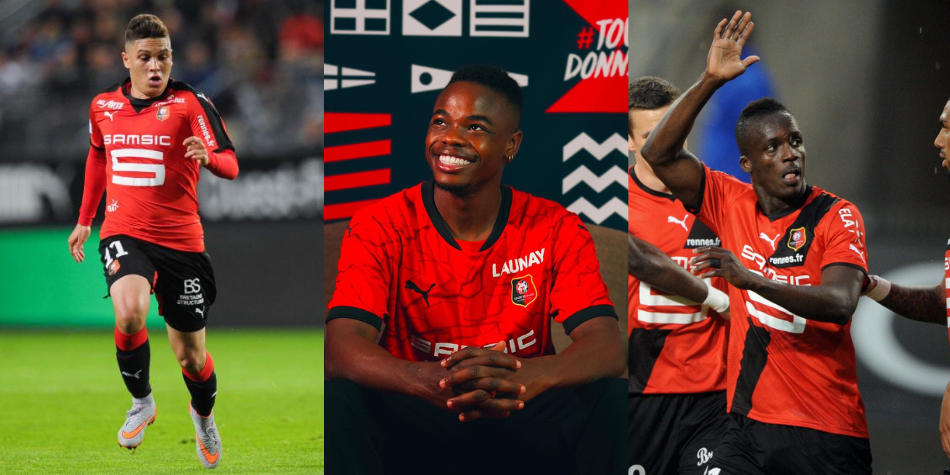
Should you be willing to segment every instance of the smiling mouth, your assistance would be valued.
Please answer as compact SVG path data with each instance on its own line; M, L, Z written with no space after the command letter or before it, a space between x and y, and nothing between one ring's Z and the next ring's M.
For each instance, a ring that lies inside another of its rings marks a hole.
M473 161L455 156L443 154L439 156L439 163L444 165L448 165L456 167L460 167L468 165Z

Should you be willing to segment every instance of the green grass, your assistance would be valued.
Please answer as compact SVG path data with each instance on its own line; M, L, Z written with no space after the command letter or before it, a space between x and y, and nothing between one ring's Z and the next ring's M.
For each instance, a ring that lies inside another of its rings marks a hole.
M194 433L188 410L189 395L163 330L150 330L152 390L158 406L156 422L148 428L144 443L133 453L117 446L116 435L131 401L117 370L112 334L108 331L0 331L0 473L23 474L183 474L204 472L195 454ZM214 357L219 389L214 415L223 441L223 456L215 473L252 474L323 473L323 332L318 330L211 330L208 335L208 347Z

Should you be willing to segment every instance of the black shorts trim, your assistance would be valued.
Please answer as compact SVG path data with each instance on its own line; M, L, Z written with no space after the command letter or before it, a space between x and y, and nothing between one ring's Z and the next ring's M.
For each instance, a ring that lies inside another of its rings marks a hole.
M366 310L354 307L344 306L338 306L330 309L326 318L326 323L337 318L348 318L360 321L371 325L376 328L377 332L381 330L383 321L380 317Z
M568 335L581 324L593 318L600 317L612 317L619 320L613 305L596 305L581 310L575 313L563 321L565 332Z

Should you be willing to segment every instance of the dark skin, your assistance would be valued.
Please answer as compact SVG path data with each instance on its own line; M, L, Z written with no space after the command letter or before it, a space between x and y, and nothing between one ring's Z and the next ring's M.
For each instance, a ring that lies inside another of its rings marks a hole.
M625 355L614 318L593 318L576 327L570 335L574 343L559 354L534 358L520 358L503 352L503 342L492 348L466 348L439 362L415 362L398 359L374 342L379 332L370 324L350 319L334 319L327 324L326 343L326 376L331 379L344 378L368 388L416 396L458 414L461 421L506 417L546 390L583 385L607 376L621 376L625 370ZM501 201L501 175L504 167L517 152L522 138L516 111L501 94L478 84L461 81L447 86L436 101L427 137L426 159L432 169L436 184L435 203L453 236L458 240L475 241L487 240L499 212Z
M717 25L707 59L707 67L699 81L681 96L666 113L641 149L640 156L650 164L656 175L687 208L698 208L702 198L704 169L699 159L683 147L697 116L716 90L729 81L744 73L747 68L759 60L756 55L741 59L742 48L754 29L750 13L737 12L730 20L724 19ZM865 275L862 271L846 266L828 266L821 273L821 286L796 286L770 280L745 268L732 252L718 247L694 249L698 255L691 262L696 266L692 273L706 277L722 277L737 288L755 291L767 299L807 319L842 324L847 323L854 312ZM793 117L784 111L761 116L752 125L752 131L740 145L740 165L749 173L760 211L768 215L800 206L806 194L804 175L805 151L801 133ZM721 268L713 268L714 259L721 261Z
M708 289L705 283L671 259L657 247L628 233L628 270L629 274L642 281L646 282L652 286L688 299L694 302L703 302L708 295Z

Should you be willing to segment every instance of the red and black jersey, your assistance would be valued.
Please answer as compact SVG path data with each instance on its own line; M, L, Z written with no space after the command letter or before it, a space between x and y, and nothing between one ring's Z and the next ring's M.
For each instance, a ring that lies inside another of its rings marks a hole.
M698 393L725 390L726 374L725 358L728 323L713 310L703 305L652 287L628 274L629 392L636 394L675 394ZM689 270L694 248L720 245L720 239L704 224L686 211L682 203L670 194L651 190L641 183L631 166L629 170L629 233L656 246L678 264ZM728 293L728 284L720 277L711 280L712 285Z
M803 427L855 437L868 438L864 407L857 384L855 354L850 332L851 320L845 325L810 320L807 315L796 315L754 292L730 287L731 334L729 339L727 391L729 410L761 422ZM801 206L765 216L760 209L752 187L726 174L705 168L704 189L698 217L721 236L723 247L734 253L746 268L768 278L793 285L821 285L821 271L830 265L845 265L867 272L866 252L863 219L855 205L816 187L808 187L806 200Z
M389 197L354 214L343 239L335 292L329 306L328 321L337 318L351 318L366 322L380 330L379 344L398 358L416 361L437 361L467 346L491 347L504 340L507 352L522 358L554 354L550 330L550 318L563 323L567 333L591 318L610 316L617 318L601 276L591 236L578 217L555 203L504 187L501 209L491 234L485 242L455 241L436 208L433 196L433 183L429 181Z
M100 238L123 234L181 251L200 252L204 250L203 231L198 213L197 186L201 167L196 160L184 157L187 149L183 144L186 138L197 135L204 143L210 158L207 168L215 175L230 179L237 177L238 167L234 150L220 115L208 99L184 83L171 81L161 96L146 100L134 98L130 93L129 79L95 96L89 109L90 149L87 160L84 194L79 220L81 225L91 225L104 189L107 197L104 222L100 232Z

